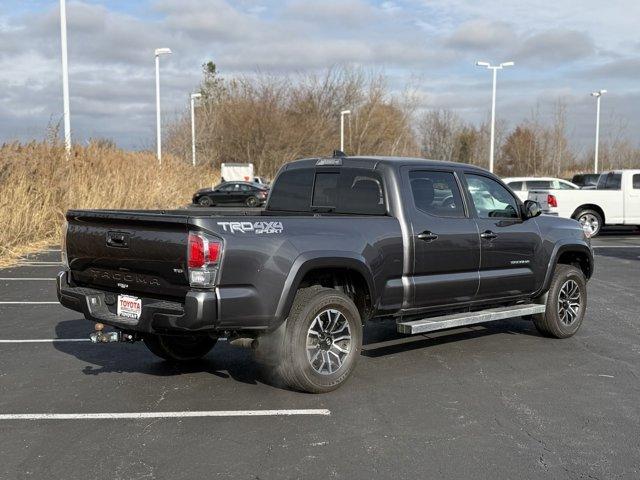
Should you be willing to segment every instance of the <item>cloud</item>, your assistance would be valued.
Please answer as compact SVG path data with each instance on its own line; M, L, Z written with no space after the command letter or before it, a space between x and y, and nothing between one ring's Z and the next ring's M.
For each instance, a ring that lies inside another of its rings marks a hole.
M516 39L516 35L512 26L505 22L495 22L482 19L465 22L461 26L448 37L444 43L446 46L457 49L486 52L498 49L503 49L505 45L512 44Z
M553 29L534 34L526 38L518 48L514 50L513 55L519 61L529 62L533 64L543 64L545 65L572 62L593 55L595 52L594 42L588 34L581 32L571 30Z

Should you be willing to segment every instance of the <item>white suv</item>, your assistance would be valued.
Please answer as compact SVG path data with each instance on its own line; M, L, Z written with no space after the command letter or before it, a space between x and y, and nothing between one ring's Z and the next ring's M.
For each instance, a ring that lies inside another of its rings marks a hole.
M510 187L519 198L523 201L528 199L528 192L531 190L575 190L580 189L580 187L566 180L550 177L509 177L502 179L504 183Z

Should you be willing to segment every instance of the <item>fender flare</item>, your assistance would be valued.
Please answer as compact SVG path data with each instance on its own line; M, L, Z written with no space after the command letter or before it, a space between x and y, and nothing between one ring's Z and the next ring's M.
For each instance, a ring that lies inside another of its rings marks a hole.
M589 259L591 270L587 279L593 275L594 271L593 252L590 246L586 243L576 243L567 241L566 243L559 243L554 246L546 271L544 281L540 290L536 294L536 296L548 291L550 285L553 277L553 274L558 263L558 259L563 253L571 251L586 254Z
M320 251L318 252L307 252L298 256L294 261L284 284L282 293L279 300L272 329L275 329L284 322L288 315L291 308L300 283L306 274L314 269L325 268L347 269L356 271L363 276L367 284L372 300L376 299L376 292L372 273L363 256L355 252L333 251Z

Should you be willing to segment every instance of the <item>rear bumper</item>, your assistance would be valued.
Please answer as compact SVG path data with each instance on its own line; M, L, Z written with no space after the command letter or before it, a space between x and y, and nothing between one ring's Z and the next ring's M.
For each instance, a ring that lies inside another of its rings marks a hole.
M99 323L105 324L125 330L146 333L179 333L208 332L216 330L218 321L217 308L217 298L214 291L188 291L184 303L167 301L142 297L142 312L139 320L118 316L116 312L117 294L111 292L95 289L70 285L68 271L58 273L57 280L57 293L58 299L62 305L70 309L83 313L86 319Z

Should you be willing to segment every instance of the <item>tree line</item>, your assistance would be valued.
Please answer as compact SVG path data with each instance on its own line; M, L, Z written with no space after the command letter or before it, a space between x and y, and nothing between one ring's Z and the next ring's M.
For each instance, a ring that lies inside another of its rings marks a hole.
M272 178L282 164L298 158L329 154L339 146L339 111L349 108L353 113L345 119L345 149L349 155L375 155L420 156L433 159L462 162L487 167L489 155L490 126L488 121L475 125L465 121L452 110L419 110L417 100L410 90L396 93L390 91L386 76L358 69L332 68L322 74L281 76L259 74L221 78L213 61L203 65L203 79L198 90L202 95L196 111L196 147L199 161L216 168L223 162L253 163L258 174ZM496 127L496 173L506 176L533 175L568 176L577 171L590 171L594 151L576 152L568 141L565 103L556 102L551 118L543 122L537 108L529 117L510 129L500 120ZM601 168L630 168L640 166L640 149L632 145L620 134L614 138L602 139L599 156ZM190 115L186 112L170 125L165 140L165 148L176 156L189 159L191 154L191 128Z

